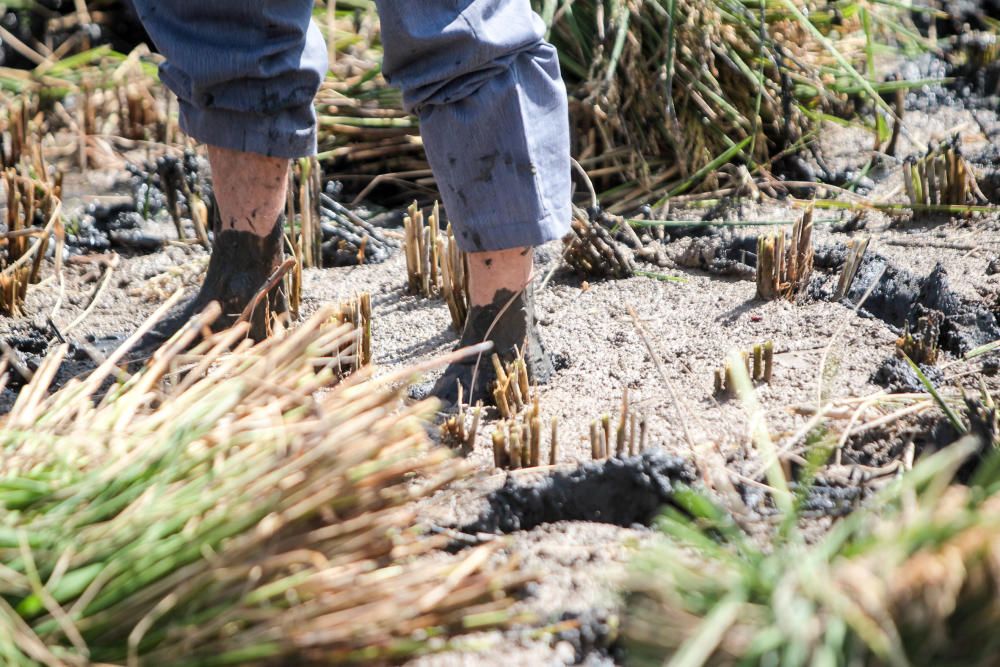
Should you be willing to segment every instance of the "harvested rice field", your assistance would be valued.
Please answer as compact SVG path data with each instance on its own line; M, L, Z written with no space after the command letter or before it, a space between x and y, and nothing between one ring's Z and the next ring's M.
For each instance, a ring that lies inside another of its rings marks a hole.
M246 340L247 324L212 334L210 309L153 354L134 354L135 339L200 284L208 264L213 183L204 150L179 132L176 101L156 78L157 55L124 4L3 5L0 87L4 179L0 271L0 664L7 665L759 665L996 665L1000 581L1000 160L998 13L985 5L721 0L539 0L569 88L576 168L572 233L535 251L533 284L541 337L557 368L550 383L533 387L515 361L485 404L445 410L413 388L437 378L451 359L468 306L464 267L419 141L419 127L381 77L378 17L369 0L338 0L314 9L335 58L317 101L321 154L291 165L284 280L295 316L261 344Z

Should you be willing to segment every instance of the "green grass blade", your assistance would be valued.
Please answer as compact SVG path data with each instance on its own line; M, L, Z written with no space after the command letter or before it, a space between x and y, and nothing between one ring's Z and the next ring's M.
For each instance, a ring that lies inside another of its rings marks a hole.
M970 360L990 353L995 351L1000 350L1000 339L975 348L964 355L963 360Z
M654 208L661 206L672 197L683 193L688 190L702 180L706 175L715 171L731 160L745 148L750 142L753 137L746 137L737 144L734 145L722 153L686 180L678 185L656 204Z
M909 356L904 353L903 357L914 371L921 383L939 406L945 413L947 417L955 429L962 435L966 435L969 431L957 414L948 404L920 368Z

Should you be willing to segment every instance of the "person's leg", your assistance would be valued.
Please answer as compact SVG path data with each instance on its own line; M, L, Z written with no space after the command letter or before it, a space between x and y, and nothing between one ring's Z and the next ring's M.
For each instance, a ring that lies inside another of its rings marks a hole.
M326 71L326 51L320 32L310 23L312 0L231 1L209 0L177 0L167 3L150 0L134 0L138 14L154 42L167 59L161 70L161 79L179 98L182 130L208 146L216 200L212 259L201 291L157 333L168 335L178 324L213 301L220 301L224 312L216 327L230 326L282 261L282 232L289 159L314 154L316 146L316 122L312 102ZM251 336L259 340L270 332L271 316L288 311L281 287L274 287L252 317Z
M220 213L220 230L235 230L262 236L267 234L284 211L286 202L289 160L244 152L218 146L208 145L208 154L213 176L213 191Z
M407 108L419 116L424 145L459 244L469 255L472 306L460 346L491 340L501 357L509 359L515 348L525 351L534 380L544 382L552 371L537 334L530 288L532 247L567 234L571 217L568 107L555 49L543 40L545 26L525 0L426 0L417 4L407 0L378 0L385 54L384 71L390 82L401 87ZM489 399L482 393L492 374L492 364L474 359L450 367L433 391L445 401L453 403L461 382L466 400ZM478 367L475 386L471 386L473 371Z
M498 291L503 290L513 293L521 291L531 281L533 264L532 248L524 247L497 251L473 253L468 254L468 281L470 302L472 306L485 306L493 302Z

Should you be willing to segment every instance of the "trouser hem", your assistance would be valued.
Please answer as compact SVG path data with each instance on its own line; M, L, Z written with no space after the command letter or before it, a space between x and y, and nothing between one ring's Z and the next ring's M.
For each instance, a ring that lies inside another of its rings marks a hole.
M199 108L181 101L180 127L187 134L199 142L233 150L258 154L270 157L293 159L315 155L317 150L317 134L315 122L315 113L312 108L272 115L263 115L236 111ZM306 121L298 130L280 130L276 128L297 125L289 122L287 117L304 117Z
M570 230L570 211L559 211L547 215L538 221L498 225L494 224L488 225L476 220L468 221L462 226L463 230L456 234L456 241L462 250L468 252L478 252L495 251L526 247L537 247L550 241L563 238Z

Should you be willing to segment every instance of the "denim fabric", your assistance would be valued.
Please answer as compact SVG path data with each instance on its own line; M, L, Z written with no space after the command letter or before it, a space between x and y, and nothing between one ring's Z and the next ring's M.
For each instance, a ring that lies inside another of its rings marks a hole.
M555 49L543 40L545 26L526 0L375 0L380 12L385 59L383 71L390 83L400 87L408 110L418 115L425 149L459 244L467 252L537 245L562 236L570 229L570 153L567 99Z
M544 41L544 25L526 0L376 0L381 20L387 80L401 88L407 109L419 117L424 145L460 246L469 252L538 245L566 234L571 216L568 108L555 49ZM161 78L181 99L182 128L199 141L278 157L298 157L315 151L315 117L311 102L326 70L326 50L310 16L313 0L173 0L169 2L134 0L140 17L166 60Z
M196 140L228 148L278 157L292 158L313 154L316 150L316 117L312 102L327 70L327 51L320 31L311 22L312 0L133 0L139 17L159 50L167 59L161 70L161 79L179 98L182 129Z

